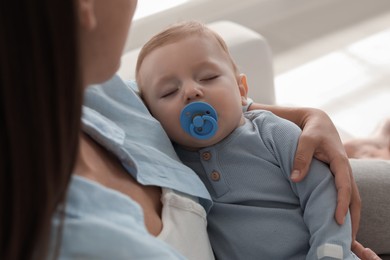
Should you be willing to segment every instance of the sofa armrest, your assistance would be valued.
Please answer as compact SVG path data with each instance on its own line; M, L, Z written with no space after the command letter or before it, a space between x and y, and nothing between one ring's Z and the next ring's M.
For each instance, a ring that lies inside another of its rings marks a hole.
M257 33L239 24L227 21L218 21L220 22L210 23L208 26L220 34L224 39L228 46L232 56L236 62L241 72L246 74L248 79L249 91L248 95L256 102L267 104L275 104L274 80L272 56L271 53L270 48L265 39ZM118 74L124 79L134 79L136 62L140 49L136 49L125 53L122 57L120 70L118 70Z
M388 258L383 257L383 259L390 259L390 191L390 161L382 160L356 159L352 159L350 160L354 177L359 189L360 194L362 201L362 207L360 227L357 236L357 240L365 246L370 248L378 254L386 254Z

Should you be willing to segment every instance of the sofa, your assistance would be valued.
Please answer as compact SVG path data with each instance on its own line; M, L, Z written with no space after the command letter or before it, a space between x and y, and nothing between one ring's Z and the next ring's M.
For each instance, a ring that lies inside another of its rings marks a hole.
M357 239L364 245L372 249L384 259L390 259L390 167L390 161L380 160L364 160L356 159L350 161L352 167L355 180L359 188L362 201L362 207L360 227ZM249 95L254 101L267 104L275 104L275 98L272 54L266 40L258 33L236 23L228 21L220 21L209 24L212 29L218 32L225 40L233 57L237 63L240 70L248 76ZM127 50L122 57L122 63L118 73L123 79L134 79L135 65L139 50L138 48L133 50Z

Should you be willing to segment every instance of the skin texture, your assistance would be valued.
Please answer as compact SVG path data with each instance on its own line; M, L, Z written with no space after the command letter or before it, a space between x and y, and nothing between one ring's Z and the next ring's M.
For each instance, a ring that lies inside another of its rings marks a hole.
M81 61L81 69L83 70L84 86L91 84L104 82L113 76L118 69L120 64L120 60L137 2L133 0L112 0L110 4L103 0L79 0L79 17L80 25L79 32Z
M153 116L158 119L171 139L176 143L186 147L197 148L208 146L217 143L227 136L235 129L244 122L242 111L242 96L246 98L246 87L243 83L243 75L237 75L228 61L227 55L221 49L212 38L196 35L156 49L147 56L142 64L139 73L140 77L144 83L142 89L143 97ZM200 140L189 135L180 127L180 114L185 105L195 101L201 101L206 102L213 106L218 116L218 130L215 136L206 140Z

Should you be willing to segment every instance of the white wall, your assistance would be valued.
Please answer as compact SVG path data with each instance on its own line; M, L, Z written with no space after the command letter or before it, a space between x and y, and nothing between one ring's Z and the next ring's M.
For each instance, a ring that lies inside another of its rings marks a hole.
M294 33L296 42L295 45L312 38L317 37L322 33L327 33L340 27L349 25L363 19L367 16L376 14L382 11L389 10L390 6L390 0L192 0L180 6L156 14L148 17L142 18L134 22L130 32L130 40L126 46L126 50L137 48L141 46L154 34L174 22L182 20L195 19L207 23L219 20L228 20L236 22L254 30L264 35L269 41L270 45L278 51L290 46L274 46L273 41L273 37L279 39L289 33Z
M250 28L252 28L260 24L265 24L274 18L276 12L279 16L284 14L282 9L286 9L290 10L300 6L306 2L317 2L310 0L243 0L239 1L235 0L192 0L182 5L164 11L148 17L142 18L134 22L130 34L131 42L130 40L126 47L132 49L142 46L144 42L148 40L152 35L174 22L183 20L194 19L207 23L219 20L229 20L237 22Z

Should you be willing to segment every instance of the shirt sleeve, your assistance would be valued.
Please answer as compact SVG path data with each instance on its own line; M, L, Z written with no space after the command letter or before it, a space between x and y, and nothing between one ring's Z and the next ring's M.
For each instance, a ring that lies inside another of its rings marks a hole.
M250 98L248 96L247 100L247 104L244 106L242 106L242 110L244 113L248 111L248 108L252 105L254 101Z
M291 181L290 176L298 140L301 130L294 124L286 120L280 118L270 113L265 119L262 127L267 129L264 132L268 135L268 149L273 153L280 165L285 176L299 200L303 214L304 221L311 235L310 242L310 249L306 259L354 259L350 251L352 230L349 213L343 225L338 225L334 218L334 214L337 203L337 193L333 177L328 166L321 162L315 159L312 161L309 172L303 181L296 183Z

